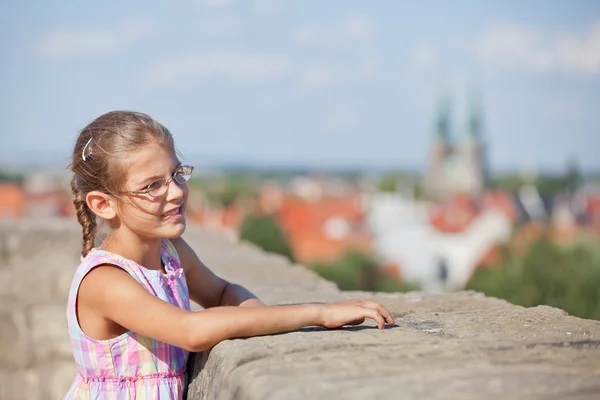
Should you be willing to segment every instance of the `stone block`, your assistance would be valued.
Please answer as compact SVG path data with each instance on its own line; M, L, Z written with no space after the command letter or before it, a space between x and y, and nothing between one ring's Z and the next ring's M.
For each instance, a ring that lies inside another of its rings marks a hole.
M19 298L21 303L25 305L34 305L47 303L54 300L54 290L56 278L55 270L45 262L38 260L23 260L19 262L18 268L14 268L14 274L12 278L14 290L16 294Z
M79 264L79 260L74 260L70 262L65 262L62 267L56 269L56 274L54 278L55 284L54 299L60 301L64 301L66 305L69 293L74 274Z
M77 368L74 362L56 362L42 369L41 390L43 394L43 398L49 400L60 400L64 398L70 387L77 373Z
M72 351L70 345L66 315L66 304L58 303L35 306L30 309L29 315L31 326L31 335L33 355L36 363L40 363L56 359L56 358L68 360L72 358Z
M15 289L14 278L14 268L10 267L0 268L0 299L4 298L15 297L17 293Z
M10 368L21 369L27 367L30 361L31 350L29 345L30 341L25 309L15 304L4 303L0 303L0 368Z
M12 370L6 370L0 369L0 399L5 400L37 400L42 399L40 389L38 372L34 369Z

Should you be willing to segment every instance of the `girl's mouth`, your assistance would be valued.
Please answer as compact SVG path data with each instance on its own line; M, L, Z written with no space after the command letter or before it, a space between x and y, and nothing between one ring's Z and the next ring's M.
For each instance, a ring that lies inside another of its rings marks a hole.
M175 219L181 217L182 211L182 207L178 207L178 208L172 210L162 215L166 219Z

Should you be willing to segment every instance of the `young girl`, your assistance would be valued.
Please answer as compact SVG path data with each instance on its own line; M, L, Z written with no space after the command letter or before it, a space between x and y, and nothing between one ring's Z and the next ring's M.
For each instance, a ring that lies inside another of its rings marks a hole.
M67 311L69 330L74 356L79 372L66 396L67 399L91 398L98 399L181 399L185 388L185 370L188 353L207 350L224 339L273 334L316 325L332 328L361 323L367 318L374 319L380 329L394 322L389 312L376 302L364 301L267 307L243 287L223 280L210 271L181 237L185 229L185 211L189 191L187 184L194 167L181 164L176 154L172 136L166 128L144 113L117 111L102 115L82 130L75 144L72 161L74 202L78 219L83 228L83 257L72 282ZM107 225L108 233L98 248L94 248L97 223ZM206 309L198 312L190 311L190 298Z

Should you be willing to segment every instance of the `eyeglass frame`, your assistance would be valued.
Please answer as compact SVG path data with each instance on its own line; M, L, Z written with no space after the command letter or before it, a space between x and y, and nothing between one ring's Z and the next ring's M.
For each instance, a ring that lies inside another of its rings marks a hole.
M154 198L162 196L167 193L168 187L172 181L176 182L178 184L182 185L188 182L192 175L195 166L189 165L180 165L173 173L169 178L164 178L156 180L148 184L148 185L144 190L126 191L122 192L122 194L131 194L142 195L146 194L149 196ZM189 178L183 182L178 182L174 176L183 168L190 168L190 178ZM150 187L154 184L161 181L165 181L161 187L165 188L163 193L158 195L154 195L150 194Z

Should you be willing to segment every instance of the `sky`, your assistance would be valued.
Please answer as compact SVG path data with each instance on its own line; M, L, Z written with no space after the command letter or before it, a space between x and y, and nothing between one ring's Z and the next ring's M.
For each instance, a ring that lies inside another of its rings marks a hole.
M452 108L452 138L458 142L465 139L470 98L479 98L484 122L483 136L491 170L563 170L574 159L583 170L600 171L600 158L596 155L600 142L600 1L551 0L505 1L295 0L239 0L107 1L100 2L58 1L1 2L0 7L0 111L2 119L0 164L48 161L67 164L77 133L101 113L122 108L146 112L169 128L183 157L198 164L245 164L269 166L424 168L432 141L436 111L442 97L448 98Z

